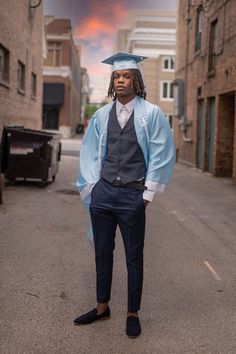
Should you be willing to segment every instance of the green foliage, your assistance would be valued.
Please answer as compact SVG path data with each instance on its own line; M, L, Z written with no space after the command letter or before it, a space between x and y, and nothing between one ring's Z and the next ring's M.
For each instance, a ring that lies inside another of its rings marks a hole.
M106 101L102 101L100 104L94 103L89 103L86 105L85 112L85 117L88 119L90 119L96 111L104 105L108 103Z
M85 116L88 118L86 119L90 119L99 107L97 104L94 104L91 103L87 104L87 105L85 109Z

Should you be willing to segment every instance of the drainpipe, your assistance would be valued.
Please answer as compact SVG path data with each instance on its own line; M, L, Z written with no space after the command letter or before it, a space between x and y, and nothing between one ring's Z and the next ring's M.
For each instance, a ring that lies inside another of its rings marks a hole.
M39 7L42 1L43 0L39 0L37 4L35 5L31 5L31 0L30 3L30 7L31 9L35 9L35 8Z
M34 0L28 0L29 2L29 21L30 19L31 23L34 18L36 11L37 8L41 5L42 1L43 0L38 0L37 4L33 5L32 6L32 1ZM32 22L31 25L32 27Z
M187 118L186 114L187 110L187 101L188 79L188 72L189 52L189 24L191 20L190 19L190 0L186 0L186 16L185 23L186 33L185 60L184 79L185 86L184 93L184 115L181 120L182 122L181 131L182 129L183 133L182 137L184 141L188 143L192 143L192 139L187 137L187 129L190 124L187 122Z

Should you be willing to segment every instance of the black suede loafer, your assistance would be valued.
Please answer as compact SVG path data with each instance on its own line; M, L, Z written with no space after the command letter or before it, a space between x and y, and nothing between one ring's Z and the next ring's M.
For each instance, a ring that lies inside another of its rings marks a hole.
M74 324L77 325L83 325L92 323L99 320L105 320L110 318L110 308L108 307L103 313L99 314L96 308L92 310L87 313L80 316L74 320Z
M131 338L135 338L139 336L141 333L141 327L140 322L138 317L134 316L129 316L128 318L127 316L126 328L126 332L127 336Z

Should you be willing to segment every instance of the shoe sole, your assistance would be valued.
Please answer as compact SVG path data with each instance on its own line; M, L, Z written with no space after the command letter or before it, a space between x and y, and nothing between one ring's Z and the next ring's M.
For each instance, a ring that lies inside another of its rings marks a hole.
M140 336L140 334L139 334L135 336L131 336L127 335L129 339L130 338L136 338Z
M110 319L110 316L102 318L101 318L96 321L100 321Z
M89 323L74 323L74 325L78 326L82 326L91 324L98 321L106 320L110 319L110 316L102 318L99 319L96 319L96 320Z

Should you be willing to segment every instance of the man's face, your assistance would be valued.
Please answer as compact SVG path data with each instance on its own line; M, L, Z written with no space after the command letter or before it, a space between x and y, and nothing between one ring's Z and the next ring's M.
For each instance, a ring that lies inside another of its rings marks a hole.
M121 97L125 97L130 98L132 99L135 95L134 87L133 86L133 82L130 70L118 70L114 72L114 87L118 98Z

